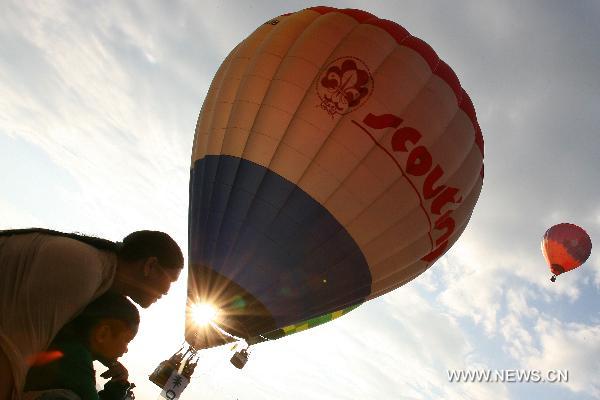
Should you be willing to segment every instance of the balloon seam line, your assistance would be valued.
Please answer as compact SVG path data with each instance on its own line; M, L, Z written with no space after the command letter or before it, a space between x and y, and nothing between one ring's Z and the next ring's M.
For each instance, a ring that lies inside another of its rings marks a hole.
M357 126L369 136L373 142L385 152L392 160L396 165L401 172L403 176L411 186L419 199L419 203L420 207L423 211L428 221L429 225L429 229L428 234L430 241L432 252L434 248L433 239L431 235L432 225L431 219L429 215L425 209L423 204L423 200L419 194L418 190L414 184L409 178L398 162L393 155L378 142L369 131L364 128L364 127L354 120L350 121Z

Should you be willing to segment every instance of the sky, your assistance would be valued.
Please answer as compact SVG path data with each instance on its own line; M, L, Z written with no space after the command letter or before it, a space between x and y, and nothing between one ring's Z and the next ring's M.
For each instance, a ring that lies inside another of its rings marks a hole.
M485 140L485 177L483 189L466 231L448 253L416 280L368 303L340 319L305 332L254 347L248 365L241 371L228 364L233 351L228 346L202 351L196 373L181 399L480 399L497 400L530 398L600 400L600 256L595 250L584 266L552 282L539 248L542 235L553 223L570 222L585 228L593 240L600 238L600 187L597 183L600 164L600 23L600 3L593 1L390 1L323 1L321 5L364 9L382 18L393 20L431 45L454 70L474 103ZM275 16L316 5L298 1L193 2L189 1L0 1L0 229L38 226L97 235L117 241L138 228L167 231L187 249L188 181L193 134L198 114L214 73L229 51L261 24ZM155 366L183 344L186 280L180 279L167 297L143 312L140 331L123 359L140 399L156 399L161 391L146 379ZM489 382L485 383L449 382L447 370L485 370L568 371L568 383Z

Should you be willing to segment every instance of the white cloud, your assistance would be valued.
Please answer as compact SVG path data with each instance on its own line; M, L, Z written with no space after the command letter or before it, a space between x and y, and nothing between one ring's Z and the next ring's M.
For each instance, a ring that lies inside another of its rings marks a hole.
M465 332L456 319L444 312L442 308L434 306L416 290L419 285L410 284L386 296L383 300L378 314L369 319L371 326L378 328L368 336L360 335L366 341L365 346L375 344L377 349L384 349L389 353L387 358L384 353L377 359L390 361L382 369L394 377L401 387L411 386L426 398L465 399L475 399L484 398L499 399L508 398L506 388L502 386L494 388L484 384L461 385L447 383L447 369L467 369L476 366L485 366L485 362L480 358L472 344L472 338ZM400 366L398 359L402 365L399 376L392 372ZM375 322L375 318L382 318L380 323Z
M526 359L525 363L529 368L545 370L569 370L569 382L564 384L568 389L600 399L600 378L598 372L600 368L600 358L596 355L600 354L600 325L590 325L570 323L564 323L555 319L540 318L535 328L540 338L541 348L541 354L533 354Z
M504 349L514 360L520 360L525 356L530 356L535 350L533 346L535 337L534 339L524 324L523 321L514 314L509 314L509 315L501 319L499 329L504 339Z
M504 340L504 351L510 355L515 360L520 360L526 356L530 356L536 353L534 345L537 337L532 335L528 327L532 321L536 320L539 315L539 311L528 303L528 298L534 297L533 292L524 286L517 288L511 288L506 291L506 315L499 320L498 329Z
M11 203L9 203L0 198L0 230L7 229L13 229L26 227L39 226L42 224L40 222L35 216Z
M37 145L59 166L70 173L85 191L75 196L80 198L79 207L90 216L93 225L126 223L139 226L162 225L185 232L185 226L173 226L170 218L165 218L164 209L179 210L178 219L185 222L189 154L196 111L187 114L188 127L182 132L181 115L172 112L178 106L173 102L161 107L161 101L165 100L154 86L151 75L131 69L118 50L119 35L110 36L112 24L119 23L109 15L92 13L65 3L33 5L23 4L19 7L8 8L11 12L4 16L8 25L21 26L21 46L14 50L17 55L23 52L35 55L37 63L19 65L15 68L5 64L1 64L2 93L2 130ZM34 69L33 79L21 72ZM123 26L131 26L131 21L124 20ZM144 70L143 64L136 64L140 71ZM189 142L179 140L181 136L187 137Z
M522 316L531 318L539 316L539 311L531 306L527 302L528 298L535 298L534 292L523 287L519 288L520 289L512 288L508 289L506 293L506 300L507 310L512 314L518 316Z
M591 216L589 221L589 225L586 225L594 228L593 231L588 232L591 236L593 246L597 246L595 251L592 247L592 253L589 259L585 264L584 268L589 268L592 272L593 279L595 284L596 288L600 290L600 253L598 250L598 243L593 243L599 236L592 235L594 232L598 232L600 227L600 208L595 215Z
M476 323L481 325L489 335L493 335L496 329L497 321L497 316L503 301L502 290L507 278L503 269L488 258L480 258L482 264L477 264L478 259L475 252L462 241L453 252L457 256L449 255L445 256L438 267L441 271L446 285L439 295L441 301L453 315L470 318Z
M574 303L580 296L583 283L581 276L576 273L562 275L554 285L549 279L551 275L540 250L540 236L527 237L526 247L516 239L514 248L508 247L508 240L504 239L496 245L491 243L485 221L476 222L465 231L460 239L446 255L433 268L445 285L438 297L454 315L467 317L484 327L487 333L492 335L497 325L498 315L507 300L506 307L517 307L526 314L526 297L536 297L548 303L566 298L570 303Z

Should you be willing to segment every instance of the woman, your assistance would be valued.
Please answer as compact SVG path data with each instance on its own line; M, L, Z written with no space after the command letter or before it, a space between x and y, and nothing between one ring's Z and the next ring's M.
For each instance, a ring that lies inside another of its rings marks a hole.
M122 243L115 243L104 239L35 228L20 230L0 231L0 400L19 399L30 362L40 352L44 351L61 328L83 310L85 306L108 290L127 296L142 307L147 308L169 290L171 283L177 280L183 266L183 256L181 250L174 240L166 233L155 231L136 231L124 238Z

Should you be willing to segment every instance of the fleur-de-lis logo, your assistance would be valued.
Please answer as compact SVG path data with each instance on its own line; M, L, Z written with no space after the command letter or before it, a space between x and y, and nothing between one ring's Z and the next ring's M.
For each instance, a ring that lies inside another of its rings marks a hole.
M354 57L343 57L335 60L325 68L316 83L318 96L321 100L321 108L327 111L332 117L337 114L343 115L355 110L366 102L373 90L373 79L365 63Z

